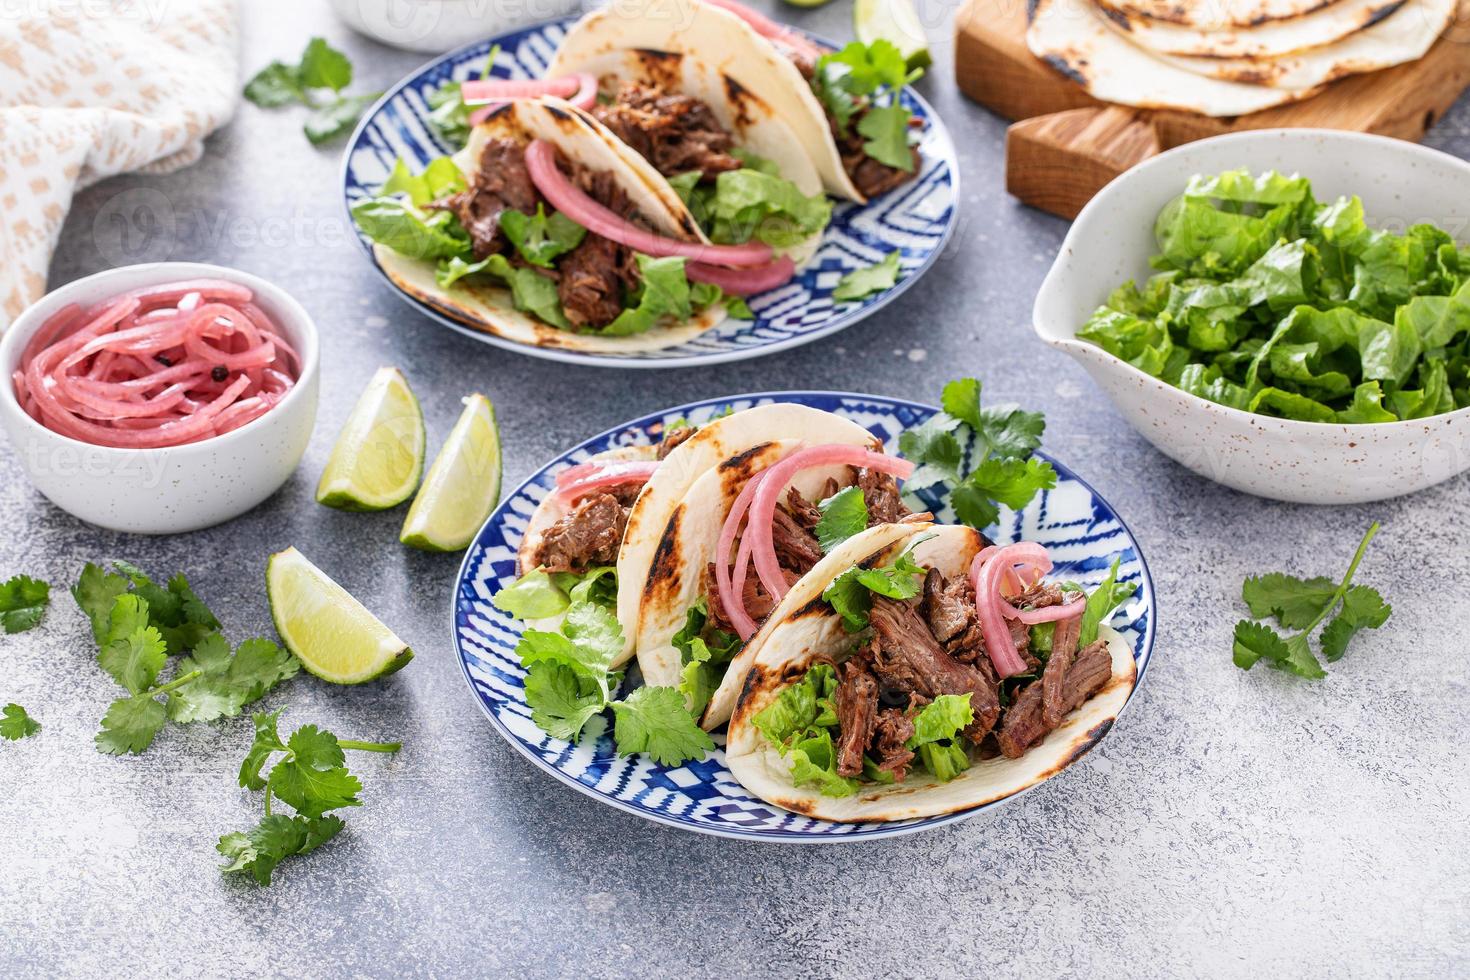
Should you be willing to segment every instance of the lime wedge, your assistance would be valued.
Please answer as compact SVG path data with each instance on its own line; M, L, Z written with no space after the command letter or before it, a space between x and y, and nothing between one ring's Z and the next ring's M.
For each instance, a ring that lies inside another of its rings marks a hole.
M359 684L393 673L413 659L413 652L366 608L292 547L270 557L266 570L267 592L274 624L286 648L292 652L309 672L333 684Z
M429 551L460 551L468 546L499 500L501 480L501 444L493 407L483 394L476 393L464 399L464 410L430 468L422 486L410 508L400 536L401 543Z
M426 436L421 408L403 375L396 368L379 368L367 386L338 437L318 486L316 499L321 504L345 510L370 511L388 509L404 502L414 493L423 470Z
M854 0L854 30L859 40L868 45L879 39L885 39L894 44L905 58L909 69L928 68L932 63L923 27L911 0Z

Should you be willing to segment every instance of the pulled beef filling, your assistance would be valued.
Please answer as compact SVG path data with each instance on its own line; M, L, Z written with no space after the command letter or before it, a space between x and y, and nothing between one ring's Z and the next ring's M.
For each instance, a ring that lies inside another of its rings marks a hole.
M865 754L880 769L902 779L915 755L904 746L913 733L912 714L942 694L969 695L974 721L961 733L983 756L999 754L1015 759L1063 723L1065 717L1102 689L1111 677L1112 665L1106 642L1100 639L1079 652L1080 616L1056 624L1052 652L1040 677L1017 689L1008 707L1000 705L1000 684L989 661L975 611L973 590L963 575L951 581L936 569L928 570L919 599L907 602L874 595L870 614L872 638L839 666L835 700L839 721L838 774L851 777L861 774ZM1039 586L1027 591L1028 603L1056 604L1066 598L1056 586ZM1015 622L1011 634L1035 670L1042 666L1029 652L1029 627Z
M699 170L704 180L713 180L720 173L742 169L743 163L729 152L734 146L733 136L722 127L707 103L687 95L665 93L657 89L629 83L618 91L612 102L595 106L591 113L618 137L651 163L662 175L669 176Z
M466 190L425 205L427 209L453 212L470 237L476 260L504 253L513 265L526 265L500 229L500 218L507 209L535 215L538 204L546 205L532 181L525 163L525 147L510 139L496 138L487 141ZM589 231L579 245L558 259L554 268L535 268L536 272L555 281L563 311L574 329L599 330L614 321L625 307L624 296L637 288L641 280L633 250ZM589 170L559 156L559 165L589 197L637 226L652 229L610 172Z
M695 426L688 424L683 424L677 426L666 428L656 450L656 458L661 461L667 457L672 451L692 436L698 431Z
M588 495L577 502L570 512L547 528L535 553L535 565L549 572L581 572L591 567L615 563L632 504L641 488L641 484L631 483Z
M500 215L508 209L533 214L542 200L531 179L525 163L524 147L512 140L498 138L487 141L481 152L477 169L466 190L426 205L427 209L453 212L470 237L476 260L504 250L509 245L499 229Z

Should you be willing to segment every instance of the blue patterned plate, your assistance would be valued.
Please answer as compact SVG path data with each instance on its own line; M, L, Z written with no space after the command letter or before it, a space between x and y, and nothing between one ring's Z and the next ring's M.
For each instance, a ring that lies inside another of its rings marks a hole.
M456 650L476 700L500 733L533 763L575 789L627 812L687 830L749 840L815 842L889 837L958 821L1006 801L999 801L962 813L901 822L840 825L789 813L751 796L730 776L721 747L701 761L674 767L659 766L641 755L619 758L609 731L609 713L590 722L578 746L550 737L533 723L523 698L523 670L514 651L522 626L492 605L491 596L515 579L516 550L535 507L555 487L555 473L612 447L653 442L666 424L683 417L699 424L730 407L737 410L772 402L794 402L837 413L867 427L894 452L900 432L923 423L938 410L932 407L887 397L826 392L782 392L703 401L652 414L594 437L547 464L500 504L468 550L460 571L452 608ZM1057 577L1093 586L1101 582L1115 557L1121 557L1121 578L1143 586L1110 622L1133 647L1140 685L1153 647L1155 599L1147 565L1130 531L1109 505L1065 466L1048 456L1058 474L1057 488L1039 495L1021 513L1005 510L990 536L1002 543L1024 539L1044 544L1055 561ZM943 499L925 491L916 495L943 520L954 520Z
M910 89L903 92L902 103L923 122L919 144L924 163L919 177L866 205L838 202L818 252L791 283L751 299L755 321L732 320L684 344L660 350L622 354L576 352L524 345L474 330L393 287L413 308L451 328L493 345L548 359L605 366L669 368L747 359L804 344L852 325L890 302L916 282L940 254L954 226L958 196L958 163L952 140L930 106ZM417 171L430 160L459 149L444 142L426 121L430 109L426 97L448 79L463 80L480 76L492 45L500 45L495 77L540 78L573 18L515 31L462 48L427 64L393 88L367 113L349 142L342 169L346 207L371 194L387 179L394 160L402 156ZM831 293L844 273L874 263L896 249L901 253L900 276L894 287L859 301L834 302ZM368 239L358 237L379 275ZM818 43L836 46L813 35Z

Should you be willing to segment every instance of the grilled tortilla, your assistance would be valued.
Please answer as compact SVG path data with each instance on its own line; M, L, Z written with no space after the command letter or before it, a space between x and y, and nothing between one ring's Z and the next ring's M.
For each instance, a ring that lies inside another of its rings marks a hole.
M1157 54L1198 56L1217 58L1253 58L1278 57L1330 44L1371 26L1387 17L1404 4L1405 0L1339 0L1298 17L1265 21L1255 26L1211 30L1161 21L1116 9L1099 7L1110 27L1146 51Z
M844 797L827 797L811 786L793 786L790 758L783 757L752 723L754 717L819 659L838 663L850 654L855 640L819 595L831 580L853 564L880 565L889 562L910 545L918 562L952 577L964 574L982 542L978 532L963 526L891 525L875 527L846 541L794 587L807 601L770 620L753 641L752 661L730 723L725 758L734 778L754 795L781 808L815 818L845 822L894 821L961 812L1019 793L1041 782L1080 758L1108 732L1136 683L1136 667L1128 646L1117 633L1105 627L1100 631L1111 653L1113 676L1099 692L1066 717L1062 724L1018 758L971 759L969 768L944 784L916 765L904 781L887 785L865 782L856 794Z

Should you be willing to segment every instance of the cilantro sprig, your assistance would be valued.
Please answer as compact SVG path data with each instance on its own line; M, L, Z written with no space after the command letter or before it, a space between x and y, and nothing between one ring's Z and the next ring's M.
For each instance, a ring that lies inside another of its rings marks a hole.
M1380 525L1374 521L1361 540L1345 575L1338 582L1321 576L1305 579L1278 572L1247 578L1242 585L1242 597L1256 621L1274 617L1282 628L1296 631L1286 638L1266 623L1241 620L1234 629L1233 660L1238 667L1248 670L1263 659L1269 666L1313 681L1326 676L1326 671L1312 651L1309 640L1313 632L1326 621L1318 640L1325 660L1335 662L1345 654L1348 643L1360 629L1382 627L1393 611L1378 591L1368 586L1352 584L1354 575Z
M876 567L853 566L842 573L823 591L822 598L841 616L844 628L850 633L860 632L868 626L873 594L899 600L912 599L919 594L926 571L913 557L913 547L931 536L927 535L915 541L890 564Z
M905 171L913 171L914 165L910 144L910 113L899 101L898 92L923 75L923 68L909 69L903 55L893 43L884 39L878 39L869 45L855 40L836 52L825 54L816 62L812 87L832 118L839 136L847 135L854 117L858 134L864 137L863 149L869 156L883 164Z
M50 586L47 582L24 575L17 575L0 584L0 625L8 635L29 630L38 625L49 603Z
M980 380L968 377L946 383L941 397L942 412L900 436L899 449L903 456L919 465L905 483L906 493L945 483L951 487L951 502L959 521L981 530L999 518L998 502L1016 510L1024 506L1041 490L1056 486L1056 472L1050 463L1031 455L1040 446L1046 423L1041 413L1024 411L1015 405L982 406ZM968 433L974 440L967 462L964 437Z
M0 737L13 742L37 734L41 729L41 724L33 719L21 705L12 702L6 705L0 713Z
M589 584L585 578L567 592L545 573L532 572L491 599L497 607L514 615L550 610L558 601L552 590L568 598L559 630L526 629L515 650L526 670L524 685L526 702L537 725L556 738L578 743L590 719L611 708L614 718L614 739L621 755L643 752L661 764L674 765L701 757L715 746L687 708L684 688L642 686L621 700L613 697L624 675L611 669L614 659L623 651L624 634L606 599L599 603L596 580ZM713 651L700 639L706 659L697 663L714 663ZM690 647L698 636L684 638Z
M312 110L302 127L307 137L313 144L322 144L347 133L366 109L381 96L381 92L358 95L346 95L342 92L353 80L353 65L344 53L332 47L322 37L313 37L307 45L299 61L293 64L275 60L255 74L244 87L244 97L261 108L275 108L298 102Z
M170 720L179 725L235 716L279 683L297 675L300 665L294 656L263 637L246 641L233 650L220 631L220 623L180 573L161 586L132 564L114 561L114 572L88 562L72 590L73 596L90 621L98 647L98 665L128 693L110 703L94 741L101 752L116 755L142 753ZM167 682L160 680L171 656L184 654Z
M238 785L253 790L264 790L263 817L251 830L223 834L215 848L230 861L220 869L225 873L247 872L261 885L270 885L274 869L287 857L308 853L338 834L345 822L329 811L362 805L357 795L363 788L359 779L347 769L344 750L397 753L402 743L346 740L308 723L283 740L277 727L282 711L253 714L254 738L239 771ZM294 815L275 812L273 801L285 804L295 811ZM262 775L268 762L280 752L280 756L266 775Z

